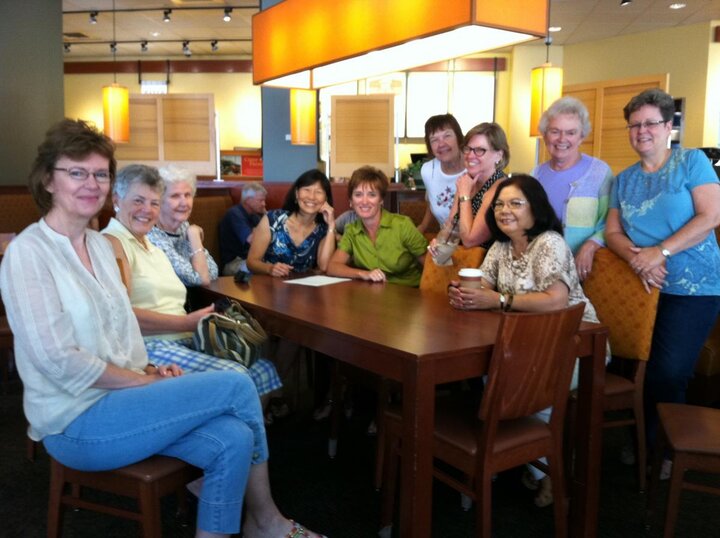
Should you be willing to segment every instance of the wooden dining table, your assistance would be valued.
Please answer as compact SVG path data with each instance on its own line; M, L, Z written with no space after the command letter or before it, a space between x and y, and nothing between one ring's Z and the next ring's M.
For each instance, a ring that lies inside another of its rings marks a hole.
M487 370L502 313L491 311L459 311L451 307L445 295L392 284L347 281L319 287L291 284L288 280L254 274L248 284L236 284L231 277L222 277L197 291L194 296L198 306L224 296L238 300L260 321L266 331L383 377L403 383L403 434L401 470L400 535L404 537L427 538L431 535L432 493L432 449L436 385L483 375ZM600 324L582 323L580 330L580 371L575 464L570 486L570 536L594 537L597 530L602 425L602 393L604 384L606 329Z

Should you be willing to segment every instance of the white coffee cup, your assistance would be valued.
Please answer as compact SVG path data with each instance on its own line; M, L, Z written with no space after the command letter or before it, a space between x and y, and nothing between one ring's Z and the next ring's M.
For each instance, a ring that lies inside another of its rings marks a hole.
M473 288L482 288L481 280L484 275L480 269L476 268L461 268L458 272L458 276L460 280L460 287Z

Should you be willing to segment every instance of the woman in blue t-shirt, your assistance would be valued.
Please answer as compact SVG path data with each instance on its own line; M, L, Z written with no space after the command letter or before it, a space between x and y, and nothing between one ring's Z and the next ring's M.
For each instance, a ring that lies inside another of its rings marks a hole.
M335 249L335 221L330 182L321 171L314 169L302 174L294 183L287 195L282 209L269 211L260 221L255 230L253 240L248 254L247 265L251 272L281 277L289 276L290 272L302 273L317 267L322 271L326 271L328 262Z
M632 98L624 109L630 144L640 157L640 161L620 173L612 190L606 228L606 242L613 251L627 261L649 292L651 287L660 288L660 295L645 383L645 406L648 445L653 447L658 420L656 408L657 402L684 402L686 389L700 351L720 311L720 253L714 231L720 223L720 183L707 158L701 151L667 147L675 108L672 97L659 89L649 89ZM669 462L663 466L668 472Z

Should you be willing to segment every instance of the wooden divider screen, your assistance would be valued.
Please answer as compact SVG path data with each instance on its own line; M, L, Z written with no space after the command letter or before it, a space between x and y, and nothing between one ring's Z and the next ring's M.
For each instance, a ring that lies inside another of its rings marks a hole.
M169 95L131 95L130 100L130 142L126 144L118 144L116 153L120 167L130 163L140 163L158 166L173 162L198 174L215 174L216 150L214 110L214 99L212 94L173 94Z
M393 139L394 127L394 95L361 95L357 96L332 96L331 107L331 141L330 172L333 177L349 177L354 170L364 165L370 165L380 169L392 178L395 164Z
M625 121L623 115L623 108L632 97L649 88L659 88L668 92L669 74L657 74L574 85L564 87L563 94L575 97L582 101L588 108L592 129L590 134L582 145L582 151L606 162L615 174L638 161L638 157L629 144ZM547 154L543 151L543 156L547 159Z

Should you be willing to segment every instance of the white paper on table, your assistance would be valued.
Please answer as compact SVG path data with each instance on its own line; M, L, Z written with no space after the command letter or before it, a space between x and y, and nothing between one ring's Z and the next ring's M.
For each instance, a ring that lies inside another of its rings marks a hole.
M317 287L334 284L342 282L350 281L350 278L345 278L331 277L320 275L313 276L307 277L291 280L287 280L283 282L290 284L296 284Z

